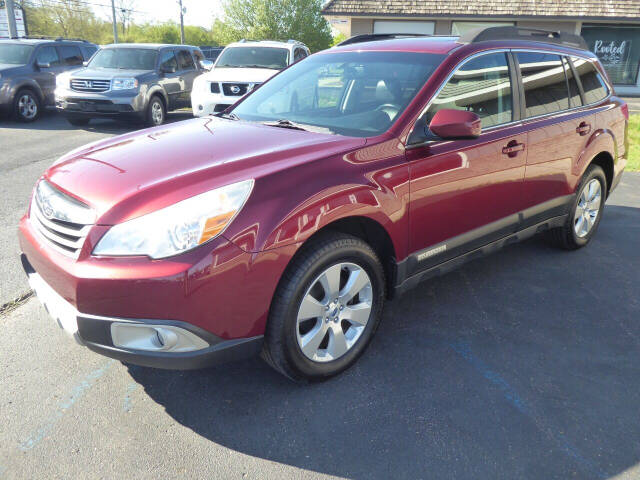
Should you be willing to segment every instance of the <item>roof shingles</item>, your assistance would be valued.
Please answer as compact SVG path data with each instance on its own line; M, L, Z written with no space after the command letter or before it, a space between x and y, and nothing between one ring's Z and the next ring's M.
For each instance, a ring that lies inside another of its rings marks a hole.
M493 0L475 0L471 3L467 0L330 0L323 9L323 13L329 15L384 15L407 16L472 16L495 17L580 17L593 18L640 19L640 0L513 0L509 1Z

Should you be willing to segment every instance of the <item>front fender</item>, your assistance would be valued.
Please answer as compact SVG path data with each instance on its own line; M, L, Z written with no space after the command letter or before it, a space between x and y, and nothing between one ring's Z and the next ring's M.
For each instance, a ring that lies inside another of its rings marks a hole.
M409 176L408 167L404 159L404 150L398 147L399 142L396 140L364 148L350 154L309 162L256 180L253 192L234 229L224 235L245 251L257 252L292 245L301 245L312 235L333 222L349 217L365 217L379 223L390 237L397 256L402 259L406 255L408 224ZM370 155L365 152L369 149L373 149Z
M28 88L36 93L41 103L44 99L44 95L40 86L34 79L27 77L17 77L12 81L10 90L12 91L12 98L21 88Z

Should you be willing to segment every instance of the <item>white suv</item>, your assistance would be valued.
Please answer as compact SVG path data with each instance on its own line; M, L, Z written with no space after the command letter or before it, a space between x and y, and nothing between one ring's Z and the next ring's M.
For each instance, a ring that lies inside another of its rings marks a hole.
M191 95L192 108L194 116L202 116L220 112L236 102L246 94L281 70L309 55L309 50L303 43L292 40L287 42L265 41L242 41L229 44L218 57L211 70L195 79Z

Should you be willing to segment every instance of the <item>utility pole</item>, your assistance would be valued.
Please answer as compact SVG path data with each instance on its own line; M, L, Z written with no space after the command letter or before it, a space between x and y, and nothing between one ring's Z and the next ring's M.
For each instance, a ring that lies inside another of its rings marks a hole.
M112 12L113 36L114 34L114 43L118 43L118 39L117 20L115 6L115 0L111 0Z
M179 5L180 9L180 24L181 40L181 44L185 43L184 25L184 21L183 14L184 16L184 11L182 3L182 0L178 0Z
M14 0L8 0L5 2L7 13L9 32L9 38L18 38L18 35L16 23L14 9Z

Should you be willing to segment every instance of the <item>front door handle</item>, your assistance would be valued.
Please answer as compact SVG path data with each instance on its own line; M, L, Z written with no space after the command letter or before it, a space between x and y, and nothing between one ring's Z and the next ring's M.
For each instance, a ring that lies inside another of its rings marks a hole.
M591 125L585 122L582 122L576 129L576 131L579 135L584 136L591 132Z
M517 156L518 152L525 150L525 144L517 142L516 140L511 140L507 145L502 148L502 153L509 156L511 158Z

